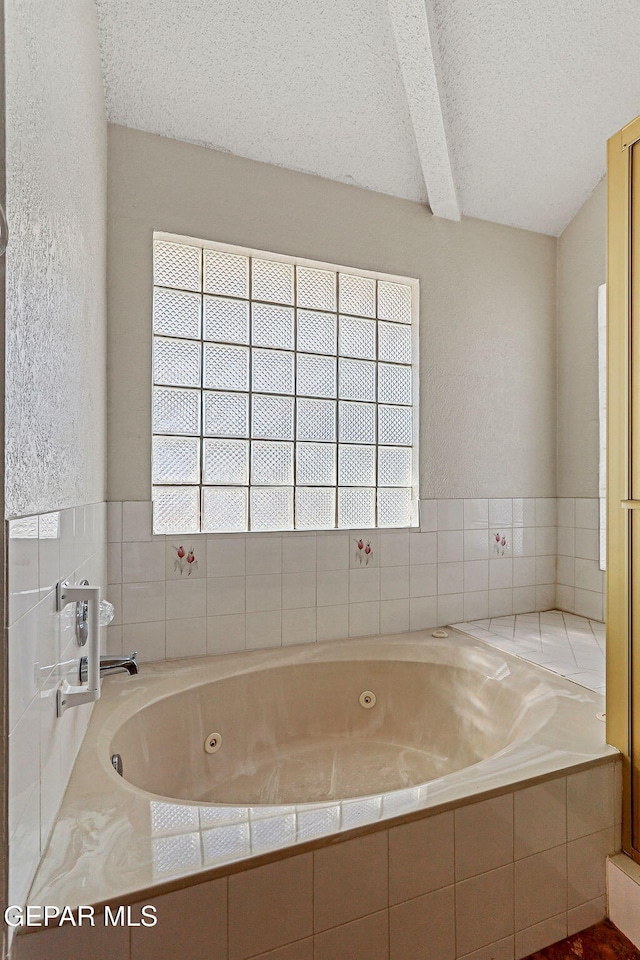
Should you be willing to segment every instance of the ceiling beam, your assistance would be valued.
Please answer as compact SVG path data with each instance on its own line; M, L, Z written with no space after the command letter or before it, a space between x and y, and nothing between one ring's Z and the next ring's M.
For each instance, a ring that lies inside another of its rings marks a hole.
M447 142L443 110L439 92L438 79L439 62L436 43L430 30L427 6L432 0L387 0L403 80L423 175L431 209L434 215L453 220L460 220L460 210L457 199L449 150Z

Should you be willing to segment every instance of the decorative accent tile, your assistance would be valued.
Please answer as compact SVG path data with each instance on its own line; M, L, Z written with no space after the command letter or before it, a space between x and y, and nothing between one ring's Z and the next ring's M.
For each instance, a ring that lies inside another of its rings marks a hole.
M166 551L167 555L167 569L166 574L168 579L194 579L206 577L206 545L204 541L194 542L194 538L187 537L179 542L173 538L167 541Z
M378 537L370 532L366 531L363 533L350 533L351 542L350 561L350 569L358 569L364 567L378 566L379 562L378 555Z

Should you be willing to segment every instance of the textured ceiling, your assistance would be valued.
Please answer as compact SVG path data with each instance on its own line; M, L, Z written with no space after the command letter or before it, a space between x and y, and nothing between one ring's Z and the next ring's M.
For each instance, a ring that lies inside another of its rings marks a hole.
M440 86L458 197L464 214L552 234L561 232L606 172L606 139L640 113L640 2L636 0L434 0L435 28L441 59Z
M463 214L553 234L561 232L605 172L605 139L640 112L640 1L631 0L249 0L97 0L108 116L112 122L203 144L248 157L423 202L430 198L435 213L453 217Z
M247 157L423 202L427 197L385 0L97 0L108 117L113 122L179 139L193 141Z

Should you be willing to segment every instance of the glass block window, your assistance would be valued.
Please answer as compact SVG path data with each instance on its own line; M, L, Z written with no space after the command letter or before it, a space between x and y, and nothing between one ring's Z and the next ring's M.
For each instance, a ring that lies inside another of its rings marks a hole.
M161 234L154 235L152 453L152 474L155 534L172 534L411 526L417 523L417 295L418 281Z

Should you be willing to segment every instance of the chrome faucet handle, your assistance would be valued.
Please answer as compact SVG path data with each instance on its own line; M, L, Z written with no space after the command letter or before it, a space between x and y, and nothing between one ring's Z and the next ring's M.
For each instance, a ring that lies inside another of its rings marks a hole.
M138 655L138 651L134 651L128 654L128 658L135 661Z

